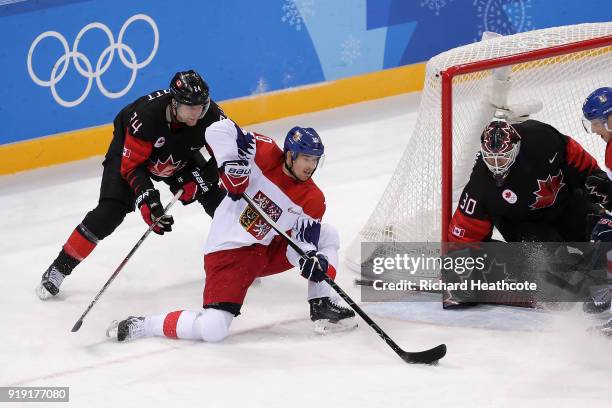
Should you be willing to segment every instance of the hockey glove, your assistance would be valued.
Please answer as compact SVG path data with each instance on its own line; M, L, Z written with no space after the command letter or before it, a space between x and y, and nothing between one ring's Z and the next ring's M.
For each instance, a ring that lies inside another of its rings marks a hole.
M210 190L211 185L205 181L201 174L200 169L195 167L188 171L184 171L177 175L170 183L170 189L173 194L176 194L182 187L183 191L179 199L183 205L188 205L201 197L202 195Z
M144 221L150 226L154 224L153 231L162 236L165 232L169 232L173 229L171 227L174 222L172 215L164 214L164 210L160 200L160 194L158 190L154 189L148 189L139 195L136 200L136 204L140 210Z
M234 160L224 162L220 169L220 186L228 192L228 196L235 201L239 201L249 184L249 177L251 170L249 162L246 160Z
M612 216L608 214L603 214L593 229L591 234L591 238L595 243L600 241L605 242L612 242Z
M592 174L586 178L585 185L590 201L594 203L600 204L609 211L612 210L612 182L603 171Z
M307 259L301 258L299 262L302 277L314 282L321 282L325 278L328 268L328 260L323 254L317 253L313 250L306 253Z

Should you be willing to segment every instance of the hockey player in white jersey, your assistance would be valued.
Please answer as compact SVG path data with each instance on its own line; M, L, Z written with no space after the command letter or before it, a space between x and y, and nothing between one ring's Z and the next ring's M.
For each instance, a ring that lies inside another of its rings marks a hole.
M256 278L283 272L298 266L303 277L308 278L308 299L310 306L310 316L316 331L321 333L345 330L357 327L354 312L338 304L339 300L331 297L331 288L323 279L326 275L335 279L339 245L338 234L332 226L320 223L325 211L325 198L311 178L324 154L324 146L315 130L310 128L293 127L286 136L282 151L270 137L244 131L230 120L223 120L207 128L206 139L220 167L220 184L229 192L215 212L205 249L204 265L206 273L203 308L195 311L183 310L147 317L129 317L121 322L113 321L106 334L121 341L142 337L159 336L187 339L198 339L210 342L221 341L227 336L232 319L239 315L248 289ZM293 237L309 258L304 261L241 197L246 191L266 214Z
M591 300L585 303L584 310L589 313L600 313L605 312L609 314L607 322L595 329L608 337L612 337L612 305L611 301L612 287L612 216L608 211L601 218L593 230L592 239L599 250L594 255L600 254L605 258L604 263L607 267L607 274L608 286L593 292ZM585 130L599 135L606 144L605 155L605 160L608 176L612 174L612 87L603 87L595 90L585 98L582 109ZM587 178L586 185L590 190L598 192L607 201L612 200L612 192L606 183L595 177Z

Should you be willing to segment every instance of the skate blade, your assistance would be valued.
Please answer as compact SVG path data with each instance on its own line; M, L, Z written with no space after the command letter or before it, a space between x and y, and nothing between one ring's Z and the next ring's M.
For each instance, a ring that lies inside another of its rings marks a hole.
M39 299L44 301L53 297L54 297L41 283L35 288L35 292L37 296Z
M357 321L354 317L350 318L343 319L335 323L331 323L329 319L324 319L318 320L314 322L314 331L319 334L323 335L341 332L353 330L358 326Z
M119 321L115 320L111 322L111 323L107 329L106 331L106 335L108 338L112 338L117 339L117 337Z

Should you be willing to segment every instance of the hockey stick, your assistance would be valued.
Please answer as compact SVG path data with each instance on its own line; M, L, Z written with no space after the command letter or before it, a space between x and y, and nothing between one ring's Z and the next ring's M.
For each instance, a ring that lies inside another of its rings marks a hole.
M161 219L161 216L153 222L116 269L81 316L74 325L71 331L73 332L77 332L83 324L83 320L90 311L107 288L127 263L132 256L141 245L151 232L156 224L157 220ZM164 209L164 213L162 216L166 214L170 208L174 205L183 192L183 189L179 189L172 199Z
M403 350L373 321L336 283L326 275L325 280L338 294L367 324L407 363L435 364L440 359L446 355L446 344L441 344L431 349L419 352L408 352ZM281 236L287 241L288 245L296 251L303 259L307 259L306 255L304 252L290 236L280 229L276 223L256 204L250 196L244 193L243 197L248 204Z

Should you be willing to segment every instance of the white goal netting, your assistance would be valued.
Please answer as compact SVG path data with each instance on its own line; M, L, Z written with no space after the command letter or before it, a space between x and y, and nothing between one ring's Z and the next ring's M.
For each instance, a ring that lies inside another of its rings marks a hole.
M360 242L439 242L441 237L441 162L442 158L441 131L441 72L458 65L478 61L490 60L540 49L554 51L556 46L612 35L612 23L595 23L546 29L489 39L447 51L433 58L427 63L425 80L415 130L409 138L403 155L380 201L363 228L348 250L346 259L350 267L358 269L360 264ZM612 86L612 44L592 49L553 56L545 55L534 61L457 76L453 78L452 137L453 202L457 201L459 195L469 176L479 145L479 137L486 124L492 119L494 112L492 102L509 106L531 105L527 101L540 101L544 107L530 117L551 124L565 134L574 138L603 165L604 145L598 137L586 134L581 123L581 108L584 98L597 87Z

